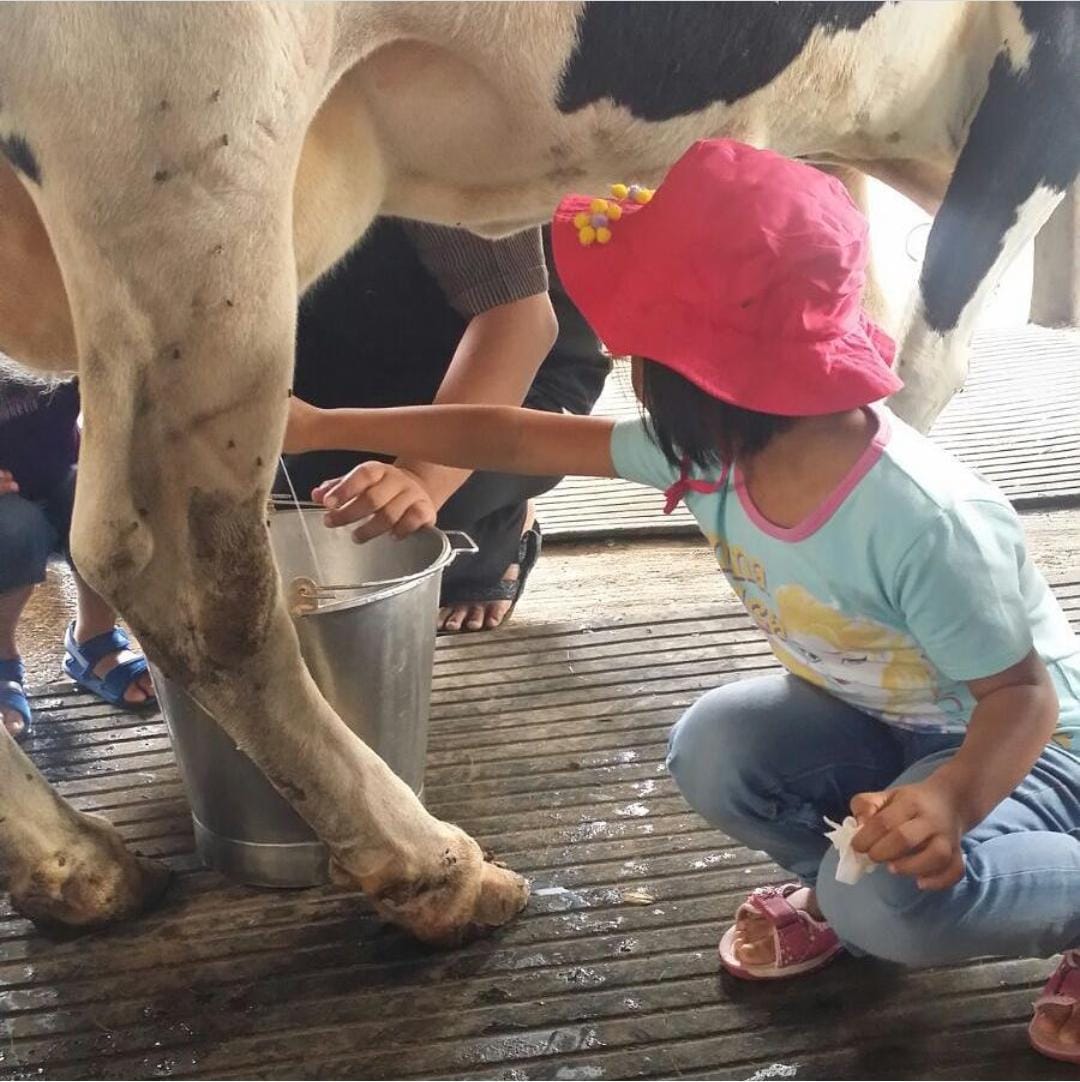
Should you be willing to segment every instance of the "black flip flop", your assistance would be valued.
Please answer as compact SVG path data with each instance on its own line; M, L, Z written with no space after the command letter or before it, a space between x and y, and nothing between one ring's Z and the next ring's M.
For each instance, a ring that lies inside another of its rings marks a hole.
M542 531L537 521L532 526L522 533L516 561L519 570L517 579L502 579L495 583L462 581L455 583L452 588L444 589L440 602L441 607L467 606L477 604L482 605L497 601L511 601L510 608L498 626L502 626L509 621L523 593L529 575L539 558L542 548ZM474 630L463 627L456 630L441 630L440 634L453 634ZM483 628L477 630L490 630Z

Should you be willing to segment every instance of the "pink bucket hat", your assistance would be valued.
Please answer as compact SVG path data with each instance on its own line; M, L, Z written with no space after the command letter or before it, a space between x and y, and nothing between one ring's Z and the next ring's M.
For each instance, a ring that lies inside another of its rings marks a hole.
M727 139L696 142L676 164L656 191L613 184L611 198L568 197L559 204L551 231L559 277L576 305L612 353L640 355L675 370L712 396L743 408L787 416L811 416L854 408L882 399L903 386L891 367L895 343L871 321L861 307L868 253L868 224L838 180L808 165Z

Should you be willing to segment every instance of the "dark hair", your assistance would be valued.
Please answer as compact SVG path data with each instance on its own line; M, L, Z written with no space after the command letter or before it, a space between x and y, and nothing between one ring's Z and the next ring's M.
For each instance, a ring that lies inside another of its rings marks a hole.
M673 465L680 465L684 458L702 468L730 465L735 459L749 457L763 450L775 436L791 427L796 418L758 412L732 405L712 396L675 371L657 362L642 358L642 402L649 415L649 425L654 442Z

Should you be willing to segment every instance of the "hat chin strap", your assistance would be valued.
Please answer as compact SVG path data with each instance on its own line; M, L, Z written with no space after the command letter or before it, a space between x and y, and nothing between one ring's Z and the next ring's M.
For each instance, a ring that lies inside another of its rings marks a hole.
M688 493L710 494L719 491L726 485L731 466L726 466L719 480L715 482L710 482L689 477L690 461L684 457L681 462L681 471L679 479L665 490L665 504L663 510L663 515L670 515L683 500Z

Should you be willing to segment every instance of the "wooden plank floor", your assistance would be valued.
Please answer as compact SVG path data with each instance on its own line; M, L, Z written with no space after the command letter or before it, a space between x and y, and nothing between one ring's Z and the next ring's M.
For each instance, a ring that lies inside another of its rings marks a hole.
M36 695L40 726L28 750L77 807L107 814L133 846L169 861L178 876L162 908L126 927L68 940L46 939L8 909L0 909L0 1078L395 1078L624 1079L637 1077L739 1079L875 1079L1072 1078L1076 1072L1030 1053L1024 1035L1032 1001L1051 967L1044 961L1010 959L920 972L847 959L812 980L775 987L746 986L718 974L714 943L747 889L777 878L762 855L737 847L689 813L663 770L665 733L683 709L708 686L775 668L760 638L737 608L719 604L650 623L636 619L529 627L439 641L427 785L432 811L459 822L534 882L534 899L520 920L489 939L442 955L418 947L372 918L361 898L330 888L298 892L245 890L197 867L180 783L161 720L125 716L59 683ZM1080 582L1058 588L1072 619L1080 617Z
M957 457L984 473L1019 507L1031 508L1080 500L1080 331L1028 327L989 331L975 338L969 379L964 392L955 397L936 424L932 436ZM655 491L617 479L569 478L538 500L538 514L548 539L696 534L698 528L682 505L670 516L661 515L662 502ZM600 415L624 418L638 415L626 369L619 364L607 384L596 411Z

